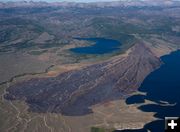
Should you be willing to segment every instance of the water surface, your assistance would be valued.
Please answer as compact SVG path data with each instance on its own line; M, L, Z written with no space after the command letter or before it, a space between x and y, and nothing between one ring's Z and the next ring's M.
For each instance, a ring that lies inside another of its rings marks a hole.
M180 51L175 51L177 52L174 52L169 55L164 56L161 58L164 63L161 67L153 72L145 79L143 83L139 89L140 92L144 92L148 94L146 95L135 95L130 97L126 100L127 104L142 103L146 100L144 99L149 100L154 102L158 104L143 104L138 108L141 110L147 112L154 112L155 114L154 116L159 119L159 120L146 124L143 129L137 130L123 130L123 132L129 132L133 131L136 132L145 132L149 129L153 132L164 132L165 125L164 121L164 117L173 117L180 116Z
M102 54L111 53L115 51L118 51L120 49L121 43L119 41L111 39L99 38L76 38L74 39L85 41L90 41L88 42L92 43L92 45L85 47L79 47L70 49L70 51L75 52L73 53L86 54Z

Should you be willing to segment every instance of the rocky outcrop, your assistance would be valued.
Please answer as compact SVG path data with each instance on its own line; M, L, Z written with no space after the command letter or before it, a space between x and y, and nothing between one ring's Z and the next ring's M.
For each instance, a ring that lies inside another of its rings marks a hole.
M91 65L87 67L77 70L69 71L61 74L56 77L45 78L37 79L32 79L28 81L22 82L8 88L5 98L9 100L25 100L29 106L29 110L35 112L50 112L61 113L65 115L83 115L92 112L90 108L92 105L106 101L110 101L118 99L127 97L128 94L134 91L136 91L146 76L155 69L160 66L161 62L143 43L137 43L130 49L130 53L126 56L117 56L107 61L96 64Z

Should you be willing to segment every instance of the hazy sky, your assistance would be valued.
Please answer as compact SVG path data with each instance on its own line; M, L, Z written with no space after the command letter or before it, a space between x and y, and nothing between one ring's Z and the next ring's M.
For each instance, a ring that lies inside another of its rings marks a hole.
M47 2L57 2L58 1L58 2L62 2L62 1L68 1L68 2L72 2L73 1L73 2L97 2L97 1L100 2L100 1L120 1L120 0L25 0L25 1L47 1ZM0 1L6 2L6 1L23 1L23 0L0 0ZM123 1L121 0L121 1Z

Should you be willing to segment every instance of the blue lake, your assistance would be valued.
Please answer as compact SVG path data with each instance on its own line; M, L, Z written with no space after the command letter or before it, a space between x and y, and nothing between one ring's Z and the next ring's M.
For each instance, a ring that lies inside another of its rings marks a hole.
M75 52L73 53L86 54L102 54L111 53L115 51L118 51L120 49L121 43L119 41L111 39L99 38L74 38L78 40L79 40L92 42L93 44L89 46L85 47L79 47L70 49L70 51Z
M152 112L156 113L154 116L159 119L159 120L146 124L143 129L135 130L124 130L121 132L132 132L130 131L139 132L147 132L148 129L152 131L153 132L164 132L165 125L164 120L165 117L176 117L180 116L180 51L175 51L177 52L174 52L169 55L164 56L161 58L164 63L161 67L153 72L145 79L143 83L139 89L140 92L144 92L148 94L146 95L135 95L130 97L126 100L127 104L142 103L146 100L144 99L149 100L154 102L158 104L143 104L138 108L141 110L147 112ZM166 102L170 103L168 104L168 106Z

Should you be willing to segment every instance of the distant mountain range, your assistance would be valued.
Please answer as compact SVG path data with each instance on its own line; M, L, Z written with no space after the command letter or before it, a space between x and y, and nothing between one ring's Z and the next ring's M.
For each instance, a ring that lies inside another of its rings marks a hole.
M112 2L94 2L90 3L84 2L49 2L41 1L37 2L33 1L19 1L15 2L11 1L5 2L0 2L0 8L12 7L31 6L64 6L74 6L85 7L89 6L106 7L112 7L121 6L125 7L132 6L178 6L180 5L180 1L178 0L126 0L114 1L112 0Z

